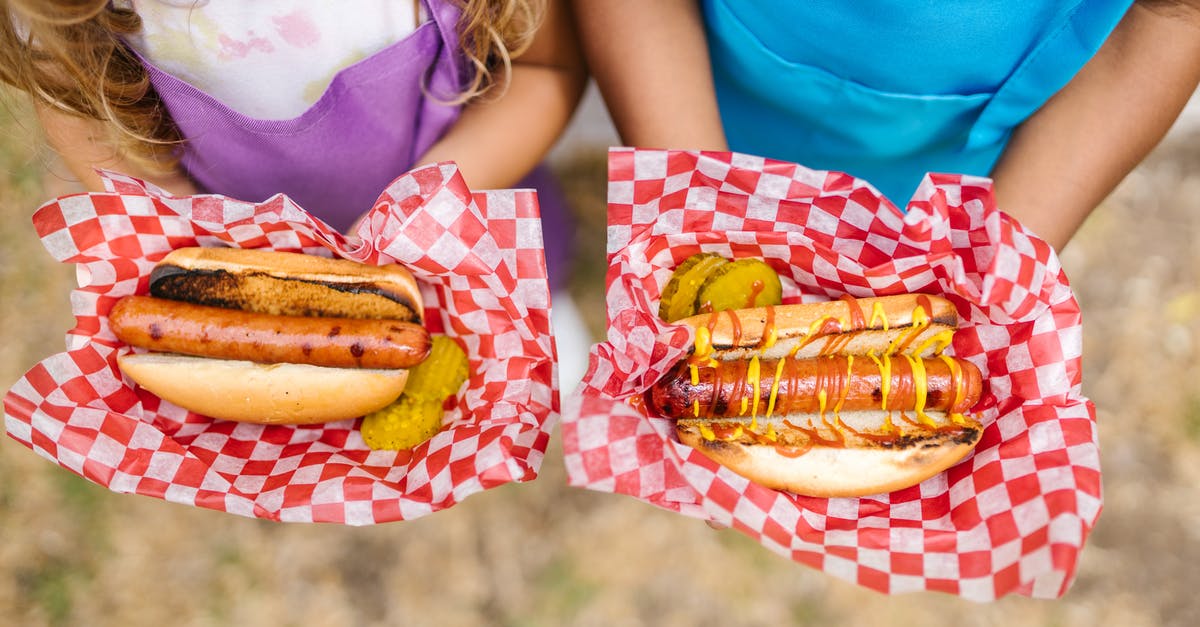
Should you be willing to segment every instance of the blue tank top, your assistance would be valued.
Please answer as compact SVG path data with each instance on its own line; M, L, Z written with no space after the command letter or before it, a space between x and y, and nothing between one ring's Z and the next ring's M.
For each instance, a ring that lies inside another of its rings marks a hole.
M1015 128L1068 82L1094 54L1130 6L1131 0L1018 1L1006 0L895 0L772 2L702 0L717 95L726 134L733 150L796 162L814 169L840 170L867 180L902 208L927 171L988 175Z

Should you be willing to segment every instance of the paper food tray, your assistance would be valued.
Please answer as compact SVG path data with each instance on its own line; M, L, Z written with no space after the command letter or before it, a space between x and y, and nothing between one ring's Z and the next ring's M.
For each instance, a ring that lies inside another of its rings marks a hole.
M735 528L773 551L846 580L886 593L933 589L984 602L1011 593L1042 597L1060 597L1070 585L1081 549L1102 508L1095 407L1080 394L1081 321L1079 308L1053 249L996 208L987 178L928 174L903 214L865 182L837 172L812 171L797 165L733 153L613 149L609 159L607 341L593 347L585 382L564 402L563 438L569 482L574 486L625 494L667 509ZM961 322L950 352L981 367L989 396L980 417L986 431L972 455L948 471L906 490L862 498L813 498L767 489L743 478L677 441L670 420L645 415L629 404L689 350L692 331L657 319L658 295L677 263L700 251L764 258L783 273L785 303L914 292L944 295L958 306Z
M391 183L352 238L344 237L282 195L254 204L214 195L174 197L141 181L113 173L102 173L108 192L67 196L45 204L33 218L46 249L61 262L77 264L82 286L70 295L77 325L67 333L67 349L36 364L4 397L5 424L8 435L59 465L116 492L140 494L180 503L273 520L361 525L416 518L452 506L472 494L504 483L535 479L558 415L556 360L549 315L550 302L536 194L527 190L471 192L452 163L420 167ZM450 405L441 432L410 452L370 451L363 442L354 419L314 426L269 426L213 420L189 413L129 384L114 365L117 354L128 349L110 332L105 315L119 297L147 291L149 271L169 250L187 246L262 248L342 257L370 264L400 262L410 269L422 287L429 330L456 338L469 355L471 377Z

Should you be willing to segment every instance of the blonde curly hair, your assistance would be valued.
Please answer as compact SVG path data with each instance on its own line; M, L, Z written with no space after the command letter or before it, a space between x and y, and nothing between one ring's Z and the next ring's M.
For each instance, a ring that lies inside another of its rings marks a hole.
M126 46L123 39L140 31L142 22L134 10L115 6L108 0L0 0L6 17L0 18L0 80L30 94L34 99L60 112L104 122L111 133L110 140L124 156L152 171L167 171L177 163L181 135L153 90L148 73L135 54ZM474 99L504 93L513 60L528 49L544 15L547 0L452 0L462 9L458 27L461 51L471 67L464 88L449 104L461 104Z

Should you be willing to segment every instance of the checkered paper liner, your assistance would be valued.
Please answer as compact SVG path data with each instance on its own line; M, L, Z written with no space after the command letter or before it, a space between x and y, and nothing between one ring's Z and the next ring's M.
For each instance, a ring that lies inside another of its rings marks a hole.
M557 376L549 313L550 302L536 193L524 190L471 192L452 162L417 169L397 179L385 190L352 237L344 237L281 194L256 205L214 195L174 197L137 179L103 172L107 192L65 196L40 207L33 220L46 248L57 260L77 264L82 286L70 294L77 325L67 333L67 350L36 364L3 398L7 434L61 466L112 490L271 520L362 525L417 518L451 506L474 493L509 482L533 480L539 470L558 411ZM270 426L211 420L185 411L125 382L115 364L117 354L128 350L110 331L105 315L120 296L147 292L149 271L169 250L194 245L273 249L347 258L369 264L403 263L421 283L429 330L456 338L469 355L471 377L447 408L441 432L412 451L371 451L364 445L356 419L311 426Z
M984 602L1012 593L1041 597L1061 597L1070 585L1081 548L1102 507L1095 406L1080 394L1081 321L1079 308L1052 248L996 209L989 180L966 176L929 174L903 214L868 184L842 173L814 171L792 164L732 153L613 149L609 156L607 341L593 346L585 382L564 401L562 434L569 481L573 486L626 494L660 507L738 529L771 550L838 577L886 593L933 589ZM950 351L978 365L986 376L985 397L976 409L986 430L973 454L948 471L906 490L860 498L817 499L768 489L746 480L678 441L669 420L644 414L631 402L686 353L693 339L689 328L662 323L656 315L660 292L677 264L698 251L767 259L783 276L785 303L913 292L943 295L956 304L962 321Z

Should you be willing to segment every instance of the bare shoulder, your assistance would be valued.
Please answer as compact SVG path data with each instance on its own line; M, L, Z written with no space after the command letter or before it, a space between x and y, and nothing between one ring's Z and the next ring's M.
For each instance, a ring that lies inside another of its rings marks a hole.
M1189 20L1192 25L1200 26L1200 0L1136 0L1135 5L1155 13L1162 17L1177 19Z

